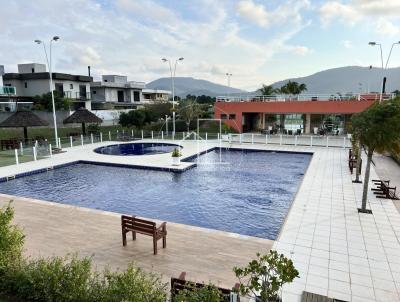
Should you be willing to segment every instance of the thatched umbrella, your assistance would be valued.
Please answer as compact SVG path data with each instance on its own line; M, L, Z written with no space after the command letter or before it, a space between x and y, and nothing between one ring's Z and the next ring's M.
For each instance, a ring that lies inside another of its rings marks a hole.
M82 125L82 132L85 136L86 130L85 123L102 123L102 119L98 117L94 114L88 110L84 108L80 108L73 113L73 114L66 118L63 122L65 124L77 123L81 123Z
M12 115L2 122L0 124L0 128L14 128L23 127L24 131L24 137L26 143L28 141L27 128L27 127L48 126L49 124L47 121L43 120L36 115L31 111L17 111Z

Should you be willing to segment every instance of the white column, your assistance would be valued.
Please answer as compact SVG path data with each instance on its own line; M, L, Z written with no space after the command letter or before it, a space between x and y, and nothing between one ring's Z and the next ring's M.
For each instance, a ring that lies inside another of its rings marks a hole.
M84 145L83 136L81 133L81 145L83 146Z
M52 156L52 147L50 143L49 145L49 154L51 158Z
M15 157L16 165L20 164L19 163L18 155L18 151L19 150L15 149Z
M70 143L71 149L73 146L73 140L71 135L70 137Z
M306 122L305 129L304 129L306 134L310 134L311 132L311 114L306 114Z
M36 161L37 160L36 147L33 147L33 153L34 161Z
M91 144L95 143L94 142L93 137L93 133L91 133Z

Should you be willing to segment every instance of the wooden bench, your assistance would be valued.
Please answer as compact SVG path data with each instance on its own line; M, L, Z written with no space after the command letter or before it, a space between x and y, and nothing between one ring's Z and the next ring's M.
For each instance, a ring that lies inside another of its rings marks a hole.
M158 254L157 253L157 241L162 238L163 242L163 248L166 248L166 239L167 233L166 226L166 222L163 222L158 228L155 222L137 218L134 216L130 216L122 215L121 218L122 236L123 246L126 246L127 242L126 239L126 235L128 232L132 232L132 240L136 240L136 232L144 235L153 236L153 245L154 255Z
M389 180L385 181L379 180L372 180L376 187L371 189L376 195L377 198L381 198L398 200L399 199L396 194L396 187L390 187L390 182Z
M180 291L184 290L185 289L190 290L191 287L201 288L203 287L207 287L208 285L203 283L199 283L186 280L186 272L181 272L180 276L177 278L172 277L171 280L171 301L173 301L176 295L178 295ZM222 297L221 301L224 302L240 302L240 296L231 290L224 288L217 287L217 288L220 292ZM239 284L237 283L234 288L238 290L239 288ZM231 294L232 296L232 301L231 298Z

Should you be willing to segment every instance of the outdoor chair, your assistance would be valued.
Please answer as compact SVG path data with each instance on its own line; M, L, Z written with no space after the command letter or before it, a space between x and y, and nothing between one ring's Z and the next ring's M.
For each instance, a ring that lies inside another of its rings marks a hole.
M123 246L127 245L126 235L128 232L132 232L132 240L136 240L136 233L138 233L149 236L153 236L153 251L155 256L157 253L157 241L161 239L163 240L163 248L166 248L166 239L167 233L166 226L166 222L164 222L159 226L157 227L156 223L151 221L146 220L137 218L134 216L130 216L122 215L121 218L122 236Z

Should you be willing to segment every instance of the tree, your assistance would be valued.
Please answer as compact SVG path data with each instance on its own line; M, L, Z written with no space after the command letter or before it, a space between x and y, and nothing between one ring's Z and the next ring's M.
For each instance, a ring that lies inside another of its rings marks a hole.
M276 94L277 90L271 85L264 85L264 83L260 89L259 89L262 95L267 96L273 95Z
M172 103L168 102L161 102L157 103L145 105L145 110L151 113L152 114L148 114L148 116L151 116L151 121L156 121L162 119L164 119L166 115L170 115L171 113Z
M290 81L290 79L285 85L281 86L281 87L279 90L280 93L292 95L298 95L304 91L308 91L307 90L306 84L300 84L294 81Z
M146 114L145 110L139 109L141 110L132 110L126 113L124 112L120 114L119 120L119 124L124 127L130 127L134 126L140 129L143 127L146 121Z
M397 89L393 91L392 94L394 94L396 97L400 96L400 90Z
M367 150L367 160L364 179L362 202L362 207L358 210L363 213L372 213L366 208L370 171L370 167L374 151L381 152L392 150L399 152L400 148L400 98L394 99L374 104L363 112L356 114L352 117L353 133L355 133L361 145L363 145Z
M202 114L201 109L198 103L191 100L185 100L187 101L182 101L179 103L178 110L179 117L183 120L184 120L187 126L187 131L190 131L190 123L193 119L197 118Z
M39 110L43 110L52 111L53 107L52 106L52 99L51 94L50 92L42 95L37 95L33 97L34 107L34 109ZM56 110L68 110L71 104L71 100L67 98L62 97L58 91L53 91L54 97L54 101Z

